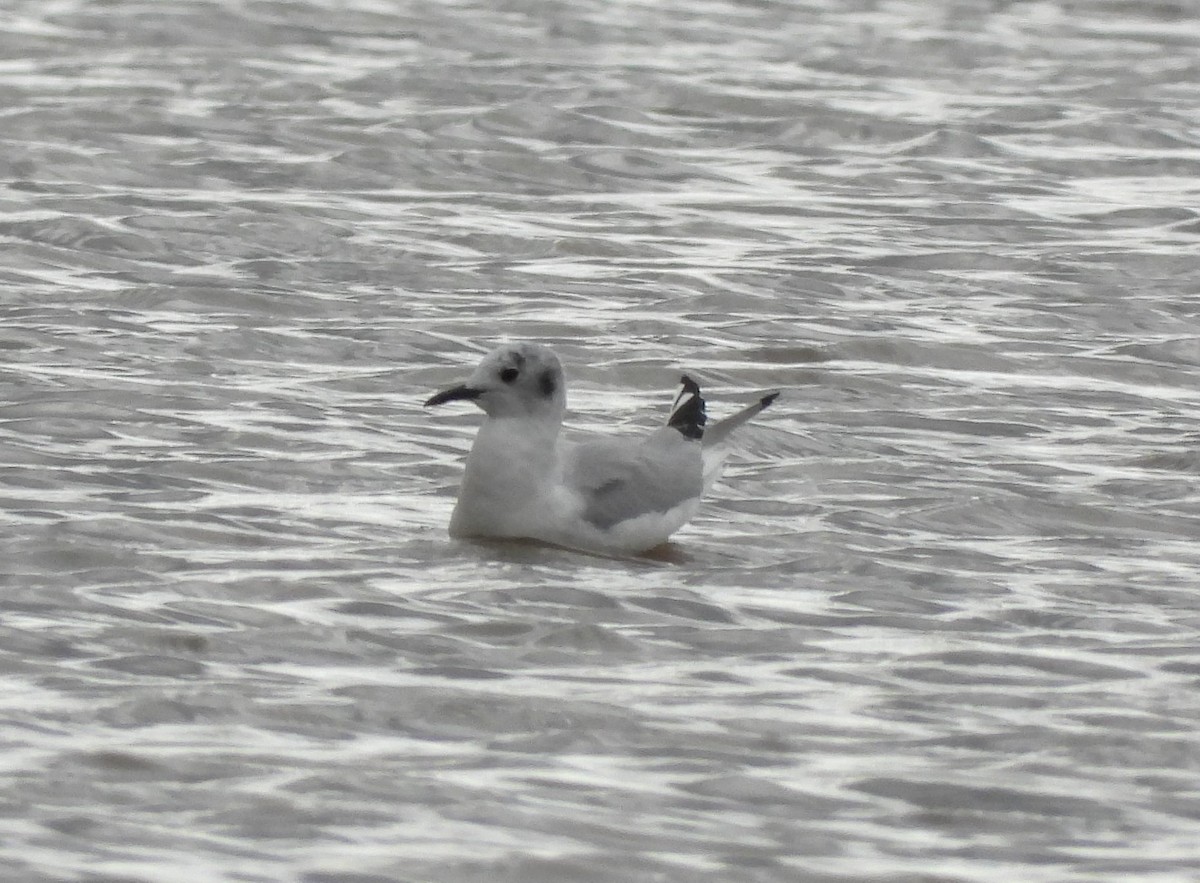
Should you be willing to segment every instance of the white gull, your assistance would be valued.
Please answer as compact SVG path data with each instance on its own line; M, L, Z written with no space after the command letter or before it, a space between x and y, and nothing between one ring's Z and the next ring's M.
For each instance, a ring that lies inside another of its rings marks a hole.
M591 435L565 439L560 432L566 401L563 370L555 353L536 342L503 345L487 355L466 382L438 393L424 402L427 407L457 400L470 400L487 414L469 454L448 532L455 537L530 539L581 550L611 554L635 554L658 547L695 515L703 495L717 479L729 449L730 434L773 402L779 392L762 393L753 404L706 429L705 405L698 385L685 375L665 425L642 437L611 437Z

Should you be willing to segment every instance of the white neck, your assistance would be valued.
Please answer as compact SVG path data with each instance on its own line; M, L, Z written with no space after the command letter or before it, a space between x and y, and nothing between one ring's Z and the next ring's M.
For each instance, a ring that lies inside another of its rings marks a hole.
M546 414L547 419L487 419L481 427L468 457L457 504L451 524L451 532L458 535L476 533L476 524L503 521L516 526L522 524L524 510L540 498L547 483L557 481L559 467L557 447L557 438L561 425L557 414ZM496 517L499 512L507 513L505 519ZM528 512L530 518L542 513Z

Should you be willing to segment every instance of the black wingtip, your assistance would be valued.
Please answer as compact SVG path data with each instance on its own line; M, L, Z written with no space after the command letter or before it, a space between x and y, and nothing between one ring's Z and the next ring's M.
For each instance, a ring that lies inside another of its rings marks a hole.
M764 409L773 403L780 395L780 391L774 391L763 396L760 400L760 406Z
M682 388L674 403L668 421L668 426L677 430L687 439L698 440L702 438L706 419L705 404L698 384L687 375L683 375L680 380Z

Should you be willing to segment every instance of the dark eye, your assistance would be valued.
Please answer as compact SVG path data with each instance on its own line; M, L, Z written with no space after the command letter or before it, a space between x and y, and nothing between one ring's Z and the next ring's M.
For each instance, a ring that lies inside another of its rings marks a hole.
M499 375L500 379L505 383L512 383L517 379L519 372L517 368L510 367L502 370Z

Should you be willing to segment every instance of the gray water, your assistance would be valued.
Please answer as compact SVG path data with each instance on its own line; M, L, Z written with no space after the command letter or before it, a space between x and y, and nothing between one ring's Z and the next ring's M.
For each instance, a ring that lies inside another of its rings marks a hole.
M3 881L118 883L469 881L1174 881L1198 879L1200 840L1200 9L1180 1L431 1L9 2L0 39L0 568L0 865ZM444 530L478 415L465 405L426 413L419 402L466 372L495 341L527 338L553 345L569 368L571 425L636 433L661 419L681 370L703 381L714 418L777 386L785 396L749 428L723 482L663 560L609 560L540 547L452 542Z

